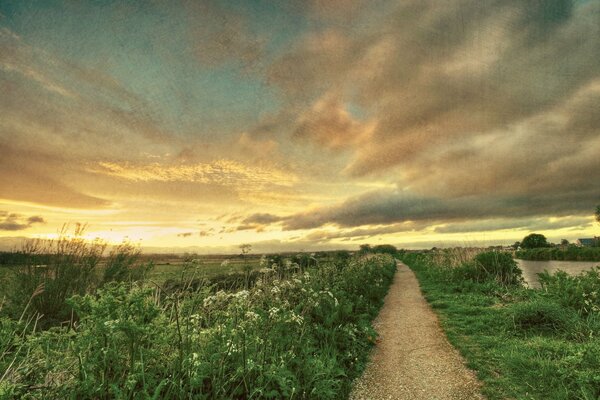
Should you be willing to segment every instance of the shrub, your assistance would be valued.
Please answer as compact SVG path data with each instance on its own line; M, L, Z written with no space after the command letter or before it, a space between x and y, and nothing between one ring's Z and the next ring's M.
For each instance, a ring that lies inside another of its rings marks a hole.
M587 316L600 313L600 266L579 275L572 276L563 271L558 271L551 275L546 271L542 273L538 274L541 287L547 296L552 298L564 306L569 307L573 309L583 316Z
M88 243L81 236L84 227L77 225L74 238L67 236L65 228L57 240L39 240L27 242L24 246L23 253L28 255L23 265L15 269L14 289L9 294L14 311L22 309L29 305L27 312L42 316L40 323L45 327L67 321L72 318L72 311L65 301L69 297L78 294L84 294L94 289L97 283L96 268L100 262L106 245L99 241ZM40 254L47 255L47 264L40 265L36 264Z
M153 266L152 262L144 263L140 260L141 251L130 243L125 242L115 247L109 254L103 274L103 282L126 282L143 281L147 273L151 270Z
M101 279L99 272L107 244L100 240L86 241L83 237L85 226L78 224L72 236L67 234L67 225L56 240L33 240L25 243L19 257L21 263L10 270L14 273L13 286L8 292L9 304L7 313L17 318L24 310L30 315L39 316L39 325L44 328L72 321L77 317L66 301L71 296L92 293L104 283L118 281L141 281L151 267L151 263L144 264L140 260L140 251L126 242L117 246L110 252Z
M472 261L466 262L455 268L453 274L455 279L460 280L469 280L481 283L489 281L494 281L504 286L521 284L522 280L522 272L515 261L509 253L492 251L490 252L483 252L476 255Z

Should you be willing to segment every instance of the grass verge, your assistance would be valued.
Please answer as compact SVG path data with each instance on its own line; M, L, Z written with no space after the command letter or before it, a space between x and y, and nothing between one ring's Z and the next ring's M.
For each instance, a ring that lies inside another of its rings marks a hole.
M581 277L569 277L565 274L545 275L541 289L526 289L517 284L504 285L494 279L474 280L460 272L470 269L469 264L452 267L442 263L434 255L406 254L404 260L416 273L426 298L437 313L450 342L463 354L469 367L476 371L484 385L481 391L490 399L571 399L600 400L600 325L599 306L600 280L597 272L593 271Z

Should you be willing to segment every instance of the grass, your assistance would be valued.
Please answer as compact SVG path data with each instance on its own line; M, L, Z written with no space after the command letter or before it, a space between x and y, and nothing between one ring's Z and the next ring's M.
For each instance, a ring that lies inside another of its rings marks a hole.
M352 380L362 372L376 335L371 324L381 305L395 272L395 260L389 255L351 256L341 252L313 256L292 254L247 259L249 267L238 262L223 263L222 257L174 264L165 260L156 272L147 273L148 260L126 246L104 258L96 245L66 238L64 242L52 243L26 258L32 262L21 265L15 274L9 309L0 304L0 399L32 399L61 398L94 399L339 399L348 396ZM242 285L233 290L218 290L222 276L242 277ZM39 269L37 261L43 256L49 264ZM58 318L48 318L44 311L56 311ZM167 282L175 282L166 290Z
M563 289L566 284L551 277L553 287L546 286L542 289L526 289L519 285L503 285L494 280L476 282L467 278L457 279L452 267L438 263L430 256L410 254L404 257L405 261L416 273L425 296L440 317L441 323L451 343L458 348L467 361L469 367L475 370L483 384L483 393L490 399L570 399L595 400L600 398L600 328L597 310L585 313L583 309L578 309L577 302L565 303ZM597 279L591 275L583 278L574 278L568 282L574 286L600 289Z
M187 262L180 258L175 258L168 261L162 260L154 263L154 268L148 273L148 278L159 283L163 283L169 280L187 280L197 278L211 278L219 275L235 273L242 273L245 265L249 265L253 270L260 269L260 255L251 257L246 261L234 257L202 256L196 258L197 262Z

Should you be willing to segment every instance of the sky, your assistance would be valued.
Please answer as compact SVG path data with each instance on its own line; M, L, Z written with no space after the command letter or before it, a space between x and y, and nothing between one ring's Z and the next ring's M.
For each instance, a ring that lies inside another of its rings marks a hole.
M600 197L600 0L444 0L338 0L62 1L0 0L0 247L14 246L23 238L55 238L64 225L88 224L84 235L117 244L126 239L147 249L170 251L235 252L241 243L250 243L255 251L353 249L364 243L388 243L405 248L512 243L535 231L555 241L600 235L593 213Z

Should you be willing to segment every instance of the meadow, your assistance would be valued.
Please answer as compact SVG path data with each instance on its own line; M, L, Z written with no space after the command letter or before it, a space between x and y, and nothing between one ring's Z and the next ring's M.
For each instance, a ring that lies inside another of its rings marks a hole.
M600 267L578 276L570 276L563 272L553 274L543 273L540 277L541 289L529 289L522 285L521 272L510 254L497 252L481 253L456 249L439 251L426 254L407 253L402 258L416 273L426 298L440 317L442 325L451 343L457 347L483 383L483 394L489 399L565 399L596 400L600 397Z
M250 399L255 398L338 399L347 397L352 380L362 372L370 349L377 337L370 323L380 308L395 271L395 260L389 255L352 256L345 251L317 255L297 254L251 256L246 252L236 260L223 256L154 262L126 244L107 253L104 243L90 243L74 238L63 238L24 249L25 261L18 266L4 266L4 274L8 274L0 307L0 399Z

